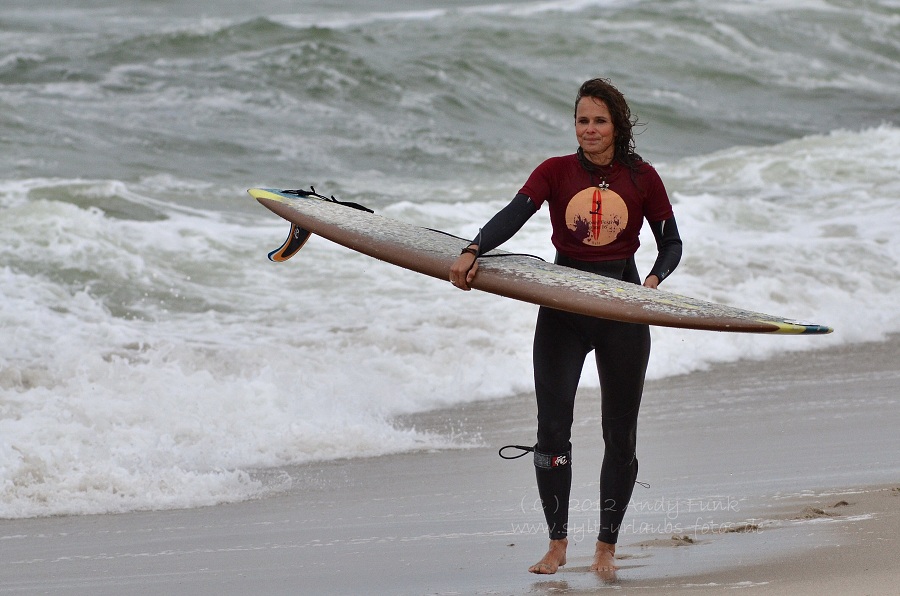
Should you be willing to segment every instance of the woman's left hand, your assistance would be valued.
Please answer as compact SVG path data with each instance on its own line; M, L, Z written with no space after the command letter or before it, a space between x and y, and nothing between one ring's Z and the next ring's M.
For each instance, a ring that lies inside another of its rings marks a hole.
M657 289L660 282L659 278L655 275L649 275L645 280L643 285L648 288Z

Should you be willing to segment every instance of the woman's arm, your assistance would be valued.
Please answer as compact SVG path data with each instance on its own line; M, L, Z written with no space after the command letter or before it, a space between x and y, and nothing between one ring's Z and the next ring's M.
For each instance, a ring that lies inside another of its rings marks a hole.
M674 217L657 222L648 222L657 243L658 255L650 273L645 280L644 285L655 289L677 267L682 255L682 243Z

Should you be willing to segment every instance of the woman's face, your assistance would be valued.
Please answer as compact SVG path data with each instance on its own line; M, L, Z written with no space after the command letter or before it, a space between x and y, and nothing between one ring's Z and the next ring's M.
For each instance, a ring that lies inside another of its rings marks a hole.
M576 110L575 119L575 129L577 140L585 155L590 161L598 165L607 165L612 161L615 151L615 131L612 119L608 108L602 100L591 97L584 97L579 100Z

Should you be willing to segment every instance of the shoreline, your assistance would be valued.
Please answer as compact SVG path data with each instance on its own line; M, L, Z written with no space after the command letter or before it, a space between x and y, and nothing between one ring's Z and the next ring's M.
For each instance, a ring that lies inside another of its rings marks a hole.
M209 594L273 593L368 594L582 594L604 589L632 590L647 594L702 594L735 587L751 594L797 594L831 592L894 593L900 563L895 556L900 525L900 452L898 396L900 337L883 342L789 354L777 360L716 365L709 370L647 383L639 428L640 479L651 487L637 486L618 545L619 572L613 580L588 571L593 549L600 458L599 399L591 389L579 394L573 436L575 462L568 565L550 577L527 573L546 547L530 459L502 461L496 451L505 444L529 444L534 432L533 395L523 395L404 417L397 423L461 438L478 446L309 464L281 470L293 479L292 489L252 501L197 509L0 521L0 593L133 594L176 593Z

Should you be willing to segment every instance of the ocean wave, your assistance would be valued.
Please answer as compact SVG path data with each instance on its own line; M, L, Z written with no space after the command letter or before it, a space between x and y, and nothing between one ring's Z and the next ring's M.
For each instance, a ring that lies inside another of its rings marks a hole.
M168 202L157 197L182 184L166 176L139 183L72 180L5 182L0 222L1 326L13 331L0 349L0 429L4 448L0 516L10 517L198 505L245 498L279 489L257 479L252 470L326 459L467 444L454 438L395 427L395 416L475 399L487 399L530 391L530 340L535 307L483 294L464 294L315 238L289 264L267 264L264 253L281 242L287 226L262 208L228 211L200 208L206 188L184 181L196 198ZM900 188L892 172L900 153L900 130L889 125L858 131L836 131L766 147L742 147L657 165L672 194L685 245L685 260L665 285L670 291L836 327L829 337L773 337L654 328L650 378L681 374L721 362L879 339L900 329L900 251L892 223L900 220ZM381 196L380 212L418 224L469 236L507 200L485 198L516 188L512 180L492 186L456 186L423 202L423 183L374 188ZM551 256L546 216L539 213L509 244L509 249ZM372 189L361 182L342 191L342 198L364 202ZM652 239L646 239L637 260L644 271L653 260ZM149 212L126 213L128 205L143 198ZM460 345L478 357L459 362ZM587 389L598 383L590 371L582 381ZM29 200L14 196L28 188Z

